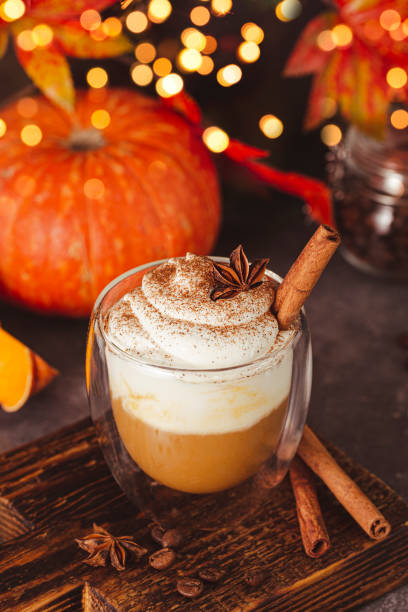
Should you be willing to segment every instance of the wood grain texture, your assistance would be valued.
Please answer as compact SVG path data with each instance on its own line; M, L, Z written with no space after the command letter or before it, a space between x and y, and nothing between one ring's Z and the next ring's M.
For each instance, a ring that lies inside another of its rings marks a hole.
M115 535L131 535L151 553L159 547L151 538L149 520L128 502L111 476L99 449L91 422L83 421L54 435L0 456L0 495L31 529L0 545L0 611L26 612L43 611L129 612L194 611L201 610L243 612L258 610L288 611L348 610L380 596L408 579L408 506L390 488L334 448L330 449L342 466L379 507L392 525L391 535L382 542L371 541L353 521L324 486L319 484L318 493L333 546L322 559L310 559L303 553L292 492L288 480L268 493L267 503L240 522L232 523L226 518L223 529L197 531L196 526L208 512L204 498L197 496L179 517L186 536L173 567L160 573L148 567L146 557L139 562L131 560L126 570L120 573L111 568L93 568L83 563L84 555L73 539L88 534L93 521L106 527ZM176 592L176 581L181 572L192 571L194 575L201 568L214 562L227 571L224 579L217 584L206 585L201 596L191 602ZM267 569L267 580L257 589L248 587L243 580L245 569L260 567Z

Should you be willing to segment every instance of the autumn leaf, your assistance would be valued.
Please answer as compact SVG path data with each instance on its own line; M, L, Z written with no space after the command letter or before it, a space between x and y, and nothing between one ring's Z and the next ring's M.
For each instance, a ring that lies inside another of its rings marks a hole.
M4 56L7 50L9 36L7 31L3 29L1 30L0 31L0 59Z
M33 16L37 19L45 20L45 22L54 21L59 21L80 16L84 10L93 9L98 11L102 11L111 6L116 4L117 0L31 0L27 13L28 15Z
M128 52L133 48L130 42L125 36L121 35L101 41L96 41L92 39L88 32L83 29L78 22L73 21L62 25L53 27L54 35L66 55L81 58L97 58L117 56Z

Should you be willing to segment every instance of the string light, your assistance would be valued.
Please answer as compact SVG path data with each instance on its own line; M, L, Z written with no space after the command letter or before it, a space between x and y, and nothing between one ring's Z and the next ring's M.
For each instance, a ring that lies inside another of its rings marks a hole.
M126 20L126 27L133 33L140 33L147 29L148 23L148 18L143 12L139 11L133 11L127 15Z
M148 16L151 21L155 23L161 23L165 21L170 15L172 11L172 6L169 0L151 0L148 7Z
M228 147L229 143L229 138L227 133L221 129L215 126L212 126L203 131L202 137L203 141L210 150L215 153L220 153L224 151Z
M178 62L180 67L185 70L190 72L195 71L200 67L202 62L202 57L198 50L192 48L190 49L186 48L181 51L178 57Z
M42 138L42 132L39 126L35 124L28 124L21 129L20 135L22 142L28 146L32 147L37 145L41 142Z
M101 22L101 17L100 13L96 10L92 9L88 9L83 11L80 17L80 23L83 28L89 31L96 30L100 26Z
M122 22L118 18L114 17L109 17L102 23L102 29L105 34L110 37L115 37L121 34L122 30Z
M53 32L51 28L46 24L38 24L33 28L32 33L32 37L34 42L37 46L44 47L48 45L52 42L53 38Z
M84 184L83 189L85 196L91 199L100 199L104 196L105 190L104 184L100 179L96 178L91 178L86 180Z
M24 51L29 51L27 52L34 50L36 46L36 44L33 38L31 30L24 30L17 35L17 45Z
M406 110L402 109L397 109L391 114L390 121L393 127L397 129L404 129L408 127L408 113Z
M153 72L149 65L143 64L137 64L132 67L131 73L131 77L134 82L140 86L147 86L152 82L153 78Z
M346 47L351 43L353 39L353 35L352 31L350 27L344 24L338 24L332 28L332 34L333 42L339 47Z
M218 70L217 75L217 80L219 84L225 87L228 87L238 83L242 76L242 70L238 65L234 64L230 64Z
M207 44L207 37L203 33L198 30L194 28L188 28L182 31L180 38L185 47L196 50L200 52L204 50Z
M331 51L336 48L336 44L334 41L331 30L322 30L318 35L316 41L317 46L322 50L327 52Z
M302 6L299 0L284 0L279 3L280 8L278 13L283 16L285 21L290 21L294 19L299 16L302 10Z
M17 111L22 117L27 118L32 118L38 111L38 104L36 100L30 97L25 97L18 100L17 105Z
M86 77L88 83L91 87L98 88L102 88L107 84L108 80L108 76L107 71L100 67L94 67L89 70Z
M229 13L231 9L233 4L232 0L212 0L211 3L211 8L214 14L218 16L223 16Z
M165 98L170 97L177 94L182 90L184 85L183 80L181 76L175 73L171 73L159 79L156 83L156 88L157 92L160 96Z
M282 122L279 118L274 115L269 114L263 116L259 121L259 126L264 135L272 139L276 139L282 134L284 127Z
M153 44L146 42L140 44L136 46L135 51L135 56L138 61L144 63L150 63L155 59L156 55L156 49Z
M5 121L4 120L0 118L0 138L2 138L5 134L7 130L7 126Z
M170 60L167 58L159 58L154 61L153 66L153 70L156 75L160 77L163 77L171 73L172 68L172 64Z
M21 18L25 14L26 8L25 3L21 0L8 0L0 5L0 16L4 21L11 22Z
M238 50L238 55L241 60L247 63L252 63L258 60L260 56L260 49L258 45L254 42L250 41L245 41L239 45Z
M201 6L197 6L191 10L190 15L190 19L194 25L201 26L206 25L209 21L211 17L210 12L206 7Z
M264 31L259 26L252 22L248 22L243 25L241 29L241 34L244 39L249 42L253 42L259 45L263 41L264 37Z
M385 30L392 31L397 29L401 23L401 19L400 15L396 10L392 9L387 9L382 12L379 19L381 25Z
M111 119L110 115L108 111L104 109L98 109L93 112L91 116L91 122L94 127L101 130L109 126Z
M196 70L200 75L204 75L204 76L209 74L213 71L214 67L214 63L210 56L202 56L201 63L200 67Z
M206 37L206 42L205 47L201 51L205 54L210 54L214 53L217 48L217 41L214 36L208 35Z
M395 67L388 70L386 77L387 82L392 88L399 89L405 86L408 80L407 73L403 68L399 67Z
M321 133L321 138L323 143L328 146L331 147L335 146L340 143L342 138L342 134L341 130L337 125L333 124L327 124L322 128Z

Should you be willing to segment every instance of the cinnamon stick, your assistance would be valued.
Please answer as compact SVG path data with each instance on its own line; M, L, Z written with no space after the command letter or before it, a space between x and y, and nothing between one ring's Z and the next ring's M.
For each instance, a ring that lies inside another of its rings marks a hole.
M391 527L389 523L378 509L368 498L357 485L343 470L313 432L306 426L298 449L298 453L305 463L322 479L338 500L354 519L372 539L381 540L389 534Z
M340 243L340 236L337 231L327 225L320 225L295 261L279 287L275 298L274 309L281 329L287 329L296 318L305 302Z
M305 552L309 556L315 558L321 557L330 547L330 541L321 511L318 499L315 485L312 473L299 457L295 457L292 462L289 471L292 487L296 502L296 508L300 531Z

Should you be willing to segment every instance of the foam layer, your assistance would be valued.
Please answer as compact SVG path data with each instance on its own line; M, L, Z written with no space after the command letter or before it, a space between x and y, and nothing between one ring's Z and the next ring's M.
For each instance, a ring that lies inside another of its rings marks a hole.
M142 286L127 294L111 309L108 321L108 334L115 344L131 354L153 362L188 368L206 368L228 367L249 362L262 356L271 350L279 331L277 322L270 309L274 299L274 282L268 278L259 286L249 291L240 293L232 299L212 301L210 295L215 286L212 269L212 263L209 258L187 254L185 258L172 259L145 274Z

